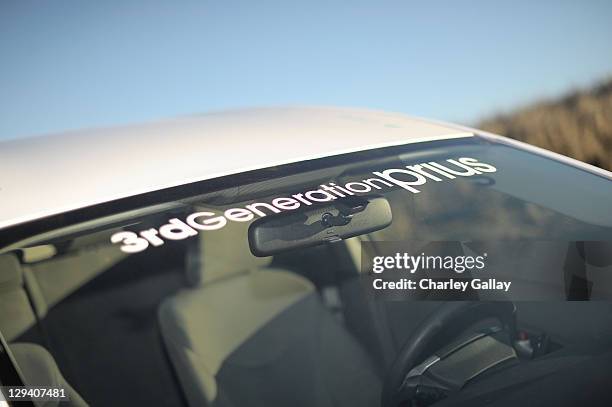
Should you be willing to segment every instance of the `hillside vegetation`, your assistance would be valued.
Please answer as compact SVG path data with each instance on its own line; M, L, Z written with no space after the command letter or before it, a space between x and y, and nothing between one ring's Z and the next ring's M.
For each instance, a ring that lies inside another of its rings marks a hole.
M509 114L504 114L482 121L477 127L498 134L513 138L569 156L612 171L612 78L590 89L574 92L558 100L541 102Z

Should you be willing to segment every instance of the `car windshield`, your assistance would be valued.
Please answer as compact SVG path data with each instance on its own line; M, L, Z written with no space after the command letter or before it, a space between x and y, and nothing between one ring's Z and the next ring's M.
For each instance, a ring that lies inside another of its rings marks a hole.
M543 355L579 347L610 349L612 306L607 302L565 302L569 299L610 300L610 269L585 262L579 278L587 285L583 290L567 270L569 248L575 242L612 241L612 191L608 179L539 155L476 137L460 139L413 144L276 167L191 185L175 200L163 191L145 201L99 216L94 207L84 210L78 222L62 228L46 230L6 246L0 257L0 332L17 355L28 351L26 344L36 344L49 353L69 385L88 405L341 406L379 406L385 381L404 345L410 340L424 318L436 312L445 295L403 295L387 298L373 296L372 278L378 275L370 264L375 257L393 257L397 247L419 247L417 254L426 255L432 242L520 243L532 260L545 250L540 246L527 250L524 242L537 242L555 250L554 274L538 275L512 266L517 294L504 293L516 302L519 330L548 339ZM389 204L392 220L346 238L335 234L312 245L276 251L270 256L254 256L248 227L268 219L286 219L291 240L299 231L289 215L318 208L326 213L353 197L382 198ZM462 256L483 254L482 246L453 246ZM464 299L484 299L489 294L476 290ZM543 291L552 302L536 302ZM541 291L528 291L536 283Z

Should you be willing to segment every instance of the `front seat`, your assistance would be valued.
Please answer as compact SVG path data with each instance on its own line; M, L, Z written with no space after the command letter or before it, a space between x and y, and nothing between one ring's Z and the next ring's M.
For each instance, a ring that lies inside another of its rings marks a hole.
M87 403L82 398L78 392L71 386L63 376L53 357L46 349L39 345L31 343L14 343L9 346L23 378L25 385L39 387L63 388L69 401L38 401L33 404L43 407L53 407L57 406L74 407L87 407Z
M355 338L328 312L311 282L296 274L283 269L269 268L271 258L256 258L251 254L246 241L246 224L230 223L220 230L204 235L197 246L198 256L189 256L188 279L190 287L163 302L159 310L160 325L164 341L187 400L190 406L240 407L255 406L373 406L379 402L381 384L368 357Z
M0 330L7 341L13 341L19 337L35 325L37 320L41 315L37 315L32 305L34 298L31 298L25 288L25 275L20 263L15 254L9 253L0 255Z
M40 311L35 312L30 301L35 299L28 295L25 287L24 271L17 257L13 254L1 254L0 259L0 331L5 339L10 342L15 340L36 324L38 318L43 317ZM52 355L42 346L31 343L10 343L9 346L25 384L30 386L59 387L65 389L70 401L66 403L62 402L63 406L84 407L88 405L64 378ZM34 403L39 406L49 407L61 404L56 401Z

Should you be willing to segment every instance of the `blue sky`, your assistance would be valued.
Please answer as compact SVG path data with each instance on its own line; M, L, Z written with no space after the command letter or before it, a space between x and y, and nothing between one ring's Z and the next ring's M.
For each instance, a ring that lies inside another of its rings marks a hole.
M485 116L590 84L612 73L612 1L493 1L369 2L355 1L259 2L64 1L5 0L0 3L0 140L70 129L129 123L235 107L294 104L355 106L374 108L470 124Z

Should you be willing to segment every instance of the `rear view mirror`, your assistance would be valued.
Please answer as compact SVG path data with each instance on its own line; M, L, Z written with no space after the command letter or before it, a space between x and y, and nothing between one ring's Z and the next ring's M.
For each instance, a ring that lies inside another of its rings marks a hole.
M387 199L381 196L360 196L343 198L333 202L320 205L307 207L293 212L268 216L259 219L251 224L248 231L248 238L251 251L255 256L264 257L288 250L313 246L341 240L382 229L391 224L392 218L391 208Z

